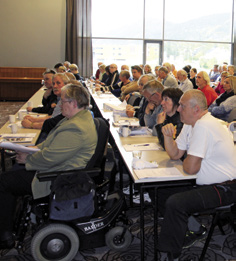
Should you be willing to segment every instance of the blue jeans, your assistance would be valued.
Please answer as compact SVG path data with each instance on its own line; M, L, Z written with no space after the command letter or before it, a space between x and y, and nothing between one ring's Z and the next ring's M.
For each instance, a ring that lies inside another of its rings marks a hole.
M199 212L210 209L213 209L217 207L227 205L236 202L236 184L224 185L219 185L210 185L193 187L161 189L158 192L158 207L160 212L164 213L164 219L162 224L158 246L158 248L160 251L172 253L175 259L180 256L186 233L188 226L188 219L190 215Z

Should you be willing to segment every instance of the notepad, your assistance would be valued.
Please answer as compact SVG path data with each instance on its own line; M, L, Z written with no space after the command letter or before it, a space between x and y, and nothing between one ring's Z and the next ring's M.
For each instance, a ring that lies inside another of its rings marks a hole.
M130 152L135 150L148 151L159 150L162 148L156 143L142 143L138 144L126 144L123 146L127 152Z
M172 180L179 179L184 176L178 169L174 167L169 167L171 168L160 168L148 169L134 170L134 172L138 178L139 179L152 179L154 178L161 181L162 180Z

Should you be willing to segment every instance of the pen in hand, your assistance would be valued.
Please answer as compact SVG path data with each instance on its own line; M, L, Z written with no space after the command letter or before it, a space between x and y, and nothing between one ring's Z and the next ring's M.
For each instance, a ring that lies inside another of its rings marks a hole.
M151 144L136 144L138 145L134 145L134 147L145 146L149 146Z

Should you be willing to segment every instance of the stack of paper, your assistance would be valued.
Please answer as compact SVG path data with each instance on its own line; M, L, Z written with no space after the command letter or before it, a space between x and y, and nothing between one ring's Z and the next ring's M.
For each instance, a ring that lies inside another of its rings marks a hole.
M0 142L0 147L4 148L5 149L13 150L18 151L29 153L33 153L38 151L41 149L33 148L32 148L24 146L17 144L16 144L9 142Z
M139 179L154 179L162 181L166 180L175 180L182 179L180 178L185 176L177 169L178 168L172 167L170 168L158 168L150 169L134 170L134 172L138 178Z
M4 134L0 135L0 141L6 141L16 143L28 143L32 142L33 138L35 137L36 133L18 133L16 134Z

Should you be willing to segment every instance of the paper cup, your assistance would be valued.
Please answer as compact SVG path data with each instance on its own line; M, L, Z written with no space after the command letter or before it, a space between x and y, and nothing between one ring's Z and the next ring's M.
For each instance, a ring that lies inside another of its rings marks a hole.
M119 114L113 114L113 119L115 123L119 122L120 116Z
M131 132L129 128L130 127L123 127L122 130L122 136L124 137L128 137L129 136Z
M18 114L18 118L19 120L23 120L23 118L24 116L22 111L19 111Z
M11 123L11 130L12 134L16 134L17 132L18 127L17 124L13 123L12 125Z
M9 115L9 121L10 123L14 123L15 121L15 115Z

